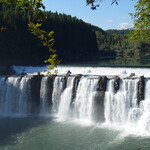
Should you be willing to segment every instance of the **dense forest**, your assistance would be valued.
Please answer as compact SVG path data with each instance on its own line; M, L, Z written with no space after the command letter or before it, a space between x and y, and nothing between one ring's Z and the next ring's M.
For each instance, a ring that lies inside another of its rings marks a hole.
M55 33L55 43L54 47L57 51L60 60L61 58L63 63L78 62L93 61L97 61L103 59L115 57L119 55L124 55L122 56L131 55L137 56L142 55L150 55L150 48L149 50L150 42L145 40L145 43L141 43L131 42L127 40L127 35L131 30L109 30L105 31L100 28L87 23L75 17L71 17L70 15L54 13L47 11L45 15L47 19L44 21L43 26L44 30L49 31L53 30ZM12 6L8 6L0 4L0 27L3 27L3 29L0 33L0 65L9 65L13 64L20 65L36 65L43 64L46 59L48 58L49 54L48 49L44 48L38 39L28 31L27 23L28 21L28 12L24 11Z

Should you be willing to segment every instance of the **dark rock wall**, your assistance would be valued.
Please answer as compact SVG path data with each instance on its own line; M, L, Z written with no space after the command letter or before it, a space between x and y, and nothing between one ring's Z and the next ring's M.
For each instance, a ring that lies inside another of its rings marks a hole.
M140 101L144 100L145 90L145 80L144 76L141 76L139 81L138 84L138 103L139 105Z
M108 80L106 76L100 76L98 79L98 83L97 85L95 97L93 103L93 109L94 107L93 112L94 121L97 122L103 122L104 120L104 101L105 93L107 86L107 80Z
M40 102L40 94L41 80L43 76L41 75L34 75L31 79L30 83L31 85L31 113L38 113L39 112Z

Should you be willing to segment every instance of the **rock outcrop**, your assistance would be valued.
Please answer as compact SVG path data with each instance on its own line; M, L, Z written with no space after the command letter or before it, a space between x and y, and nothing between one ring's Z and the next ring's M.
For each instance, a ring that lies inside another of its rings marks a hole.
M70 103L73 103L75 99L77 90L80 80L82 76L82 74L77 74L79 75L76 75L74 80L72 94L72 102Z
M31 104L32 108L31 109L31 113L38 113L39 112L40 102L40 94L41 80L43 76L44 75L33 75L30 82L31 92L31 96L32 100L31 98Z
M140 78L138 84L138 103L139 105L140 101L144 100L145 88L145 80L144 76L140 76Z
M100 76L98 80L97 89L96 87L97 93L96 91L95 97L93 101L93 109L94 107L93 113L95 123L96 122L103 122L104 120L104 101L105 93L107 86L107 77L105 76Z
M115 76L114 79L114 88L116 93L119 89L120 85L120 83L119 85L120 81L120 78L117 76Z

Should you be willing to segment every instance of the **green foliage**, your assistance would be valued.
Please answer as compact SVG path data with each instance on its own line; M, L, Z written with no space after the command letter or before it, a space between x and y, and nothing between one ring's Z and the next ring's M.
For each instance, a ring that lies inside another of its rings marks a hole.
M138 0L137 4L135 6L135 13L132 13L130 14L132 18L134 21L134 27L131 32L130 31L129 40L130 40L138 42L145 42L149 43L150 41L150 0ZM91 9L94 10L98 7L99 7L100 3L103 0L86 0L86 4L91 6ZM117 4L118 4L118 0L112 0L112 4L116 3Z
M57 59L57 54L54 53L56 53L56 49L55 51L52 47L54 43L54 35L53 37L54 32L52 31L48 32L48 33L45 31L39 28L43 25L38 23L34 24L35 23L31 22L27 25L29 25L29 29L31 32L33 34L40 39L40 40L43 45L44 46L48 47L49 51L50 52L55 54L51 55L50 56L45 62L47 63L48 61L51 65L47 68L50 69L54 69L61 61Z
M98 7L100 6L100 2L103 0L86 0L86 4L91 6L91 9L94 10ZM110 4L114 4L114 3L118 5L118 2L116 2L120 0L112 0L112 3Z
M130 42L127 38L126 34L130 34L130 30L109 30L105 31L98 27L90 25L75 17L72 17L69 15L54 13L46 11L47 12L42 12L45 17L41 21L41 17L37 18L31 18L30 22L27 15L29 15L27 10L23 10L19 8L12 5L5 5L0 3L0 26L4 27L5 32L0 32L0 54L0 64L6 64L29 65L39 65L43 64L44 59L46 63L50 64L49 69L53 68L59 64L61 60L58 60L57 55L58 53L59 58L63 60L63 63L78 62L93 61L100 60L103 58L111 58L119 55L129 56L150 55L150 43L140 42ZM55 53L57 48L57 54ZM50 55L48 59L47 58L48 55ZM53 31L55 32L48 32Z
M47 32L39 28L42 26L42 23L38 23L39 22L37 21L43 21L44 17L44 12L40 9L45 9L45 7L42 2L42 0L0 0L1 4L6 4L12 6L12 4L14 9L18 8L22 10L25 10L28 14L28 22L29 29L33 35L37 36L41 41L42 45L48 47L49 51L49 52L53 53L49 58L46 62L49 62L50 64L49 68L52 69L54 69L60 62L61 61L57 59L56 50L55 51L52 47L54 43L54 39L53 36L54 32L52 31L47 33ZM1 31L4 31L5 29L5 27L0 27ZM38 22L36 23L33 22Z
M139 56L137 55L150 55L150 51L149 46L150 48L150 43L140 42L133 42L128 40L128 36L126 35L130 34L131 31L129 29L127 30L108 30L105 32L101 32L97 30L95 31L96 33L98 47L99 51L105 55L108 53L111 54L113 54L114 51L117 55L122 55L126 56L133 55Z
M0 2L4 4L13 5L23 10L27 10L31 16L36 18L37 16L38 18L42 16L43 18L43 14L41 10L41 9L45 9L45 7L42 2L42 0L0 0Z
M55 13L49 12L45 12L44 14L48 18L42 22L42 26L40 26L41 22L35 22L35 25L33 26L34 30L38 33L43 32L41 38L45 36L48 40L45 43L49 40L54 39L50 43L49 47L52 46L51 51L57 49L57 53L60 59L62 59L64 63L89 60L95 59L95 55L98 53L95 34L92 30L90 24L87 24L81 20L76 18L69 15ZM7 8L0 10L0 26L4 25L9 29L5 32L1 32L0 37L0 63L10 64L31 65L43 65L43 60L47 60L48 56L51 55L56 54L56 52L48 52L49 48L40 43L41 39L40 40L31 34L28 27L28 14L26 11L7 6ZM34 26L37 24L37 28L35 30ZM53 31L56 33L50 32L48 31ZM7 21L11 19L11 22ZM53 42L55 38L55 43ZM6 14L12 14L11 15ZM44 61L47 62L49 61Z
M131 33L129 38L131 39L129 40L139 41L146 42L150 42L150 1L148 0L138 0L137 6L136 4L135 7L135 13L129 14L131 15L133 20L134 20L134 27Z

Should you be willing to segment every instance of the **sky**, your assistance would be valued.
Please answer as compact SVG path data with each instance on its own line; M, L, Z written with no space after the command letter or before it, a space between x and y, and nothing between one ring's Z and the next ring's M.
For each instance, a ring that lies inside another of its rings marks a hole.
M118 3L118 5L115 4L111 5L112 0L104 0L100 3L100 7L99 7L95 10L94 11L90 9L90 6L86 6L86 0L43 0L44 5L45 3L46 9L47 11L51 11L54 12L63 13L73 16L71 17L76 17L83 20L84 21L93 25L95 25L105 30L110 29L125 29L133 27L133 21L129 15L129 13L134 13L135 9L134 10L134 6L137 2L137 0L120 0Z

